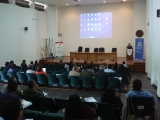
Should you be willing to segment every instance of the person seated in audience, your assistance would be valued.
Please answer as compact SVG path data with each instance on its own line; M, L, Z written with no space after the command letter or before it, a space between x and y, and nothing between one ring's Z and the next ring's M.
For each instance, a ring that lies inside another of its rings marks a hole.
M124 60L123 63L122 63L125 68L128 68L127 63L126 65Z
M140 97L145 98L154 97L154 101L152 102L156 103L157 100L156 100L155 96L154 96L150 93L147 91L141 90L142 86L142 84L141 80L137 79L136 78L133 82L133 86L131 90L126 94L126 98L128 99L130 97Z
M8 71L8 72L12 72L16 73L17 72L16 65L15 64L11 64L11 66Z
M37 67L37 69L35 73L36 74L44 74L46 77L46 73L42 70L42 65L39 64Z
M33 68L33 62L32 60L28 66L28 69L31 65Z
M93 62L92 60L88 66L89 69L91 69L95 70L95 66Z
M23 60L21 64L21 68L26 71L28 68L28 67L25 60Z
M40 90L38 86L34 80L31 80L27 82L28 87L26 87L23 91L24 96L25 95L38 96L42 96L43 98L44 95L42 91Z
M36 70L38 65L38 61L36 60L33 66L33 70Z
M13 63L14 65L14 61L12 59L9 64L9 66L10 68Z
M69 70L71 71L73 67L73 61L69 61L71 62L67 65L69 65Z
M25 120L23 117L23 109L21 105L18 104L20 103L16 103L18 102L13 99L9 99L11 100L5 101L5 103L1 106L0 111L0 120Z
M17 83L14 81L8 81L7 91L1 94L0 95L0 108L3 106L6 101L14 99L12 100L14 100L20 105L21 105L21 101L18 95L14 94L17 89Z
M105 66L103 65L99 65L99 68L101 70L97 72L95 76L98 77L104 78L105 80L105 85L109 84L108 83L108 79L107 81L108 77L108 74L104 72Z
M113 67L113 70L116 72L118 69L118 63L116 61Z
M121 64L120 66L119 64L119 67L117 71L116 70L116 74L124 74L125 73L124 68L125 67Z
M100 100L101 100L101 104L102 103L117 104L118 106L118 110L116 116L117 114L117 119L120 120L122 120L120 118L122 111L123 104L120 98L120 97L115 95L115 91L114 87L110 86L106 88L105 93L103 93Z
M17 90L12 93L15 93L17 95L22 95L23 94L19 87L17 87ZM8 80L8 82L15 82L17 85L17 79L13 77L9 77ZM7 91L8 84L5 84L4 87L4 92L8 92Z
M108 64L108 68L104 70L104 72L109 73L115 73L114 69L113 71L112 69L112 65Z
M84 64L83 69L80 74L81 77L93 77L93 75L92 71L88 70L88 66L86 64L85 66Z
M107 66L107 65L104 61L103 66L104 64L106 70Z
M33 70L33 66L29 66L29 69L25 72L27 73L31 73L35 74L35 71Z
M64 65L63 61L61 60L60 59L59 65Z
M94 120L94 117L96 113L95 109L94 109L90 107L89 107L82 102L80 98L81 97L75 94L71 95L70 94L68 101L67 101L64 113L66 118L81 119L87 119Z
M3 67L3 72L8 72L9 68L9 62L6 62L5 65L4 69Z
M68 76L80 76L79 70L80 70L78 66L74 66L72 71L70 71Z

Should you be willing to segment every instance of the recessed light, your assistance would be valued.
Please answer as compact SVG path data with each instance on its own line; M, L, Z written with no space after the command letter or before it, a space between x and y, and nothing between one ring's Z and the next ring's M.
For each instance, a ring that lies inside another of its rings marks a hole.
M67 3L66 5L68 5Z
M122 0L125 1L127 0Z
M78 0L80 1L82 0Z
M105 3L107 1L102 1Z

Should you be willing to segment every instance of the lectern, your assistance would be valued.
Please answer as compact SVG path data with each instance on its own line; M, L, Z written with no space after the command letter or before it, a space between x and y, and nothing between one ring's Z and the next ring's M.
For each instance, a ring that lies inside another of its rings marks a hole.
M133 60L133 49L126 49L126 59L129 60Z

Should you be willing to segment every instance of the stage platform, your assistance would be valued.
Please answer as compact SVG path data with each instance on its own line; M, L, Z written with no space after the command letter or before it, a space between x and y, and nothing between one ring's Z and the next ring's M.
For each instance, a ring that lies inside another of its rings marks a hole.
M103 63L110 64L114 64L116 61L118 64L122 64L123 61L125 61L125 62L129 67L130 68L134 71L143 71L144 73L145 69L145 65L146 61L145 60L141 61L133 60L127 60L126 57L117 57L117 61L104 60L102 61L92 61L95 65L97 66L103 64ZM71 60L70 61L70 56L65 56L62 58L56 58L52 59L54 58L48 59L50 58L46 59L43 59L39 60L39 63L42 64L49 64L47 65L51 64L49 65L59 64L60 60L62 60L64 64L68 64ZM75 63L77 62L81 65L83 64L85 60L81 59L79 60L75 59L72 60L74 64ZM86 62L88 63L92 62L90 61L88 61Z

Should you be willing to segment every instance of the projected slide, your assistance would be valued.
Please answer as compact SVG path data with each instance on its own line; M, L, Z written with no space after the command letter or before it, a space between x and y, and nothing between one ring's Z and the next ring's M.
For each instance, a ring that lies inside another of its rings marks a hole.
M105 13L92 13L80 14L80 38L112 38L112 14L111 12L107 12Z

